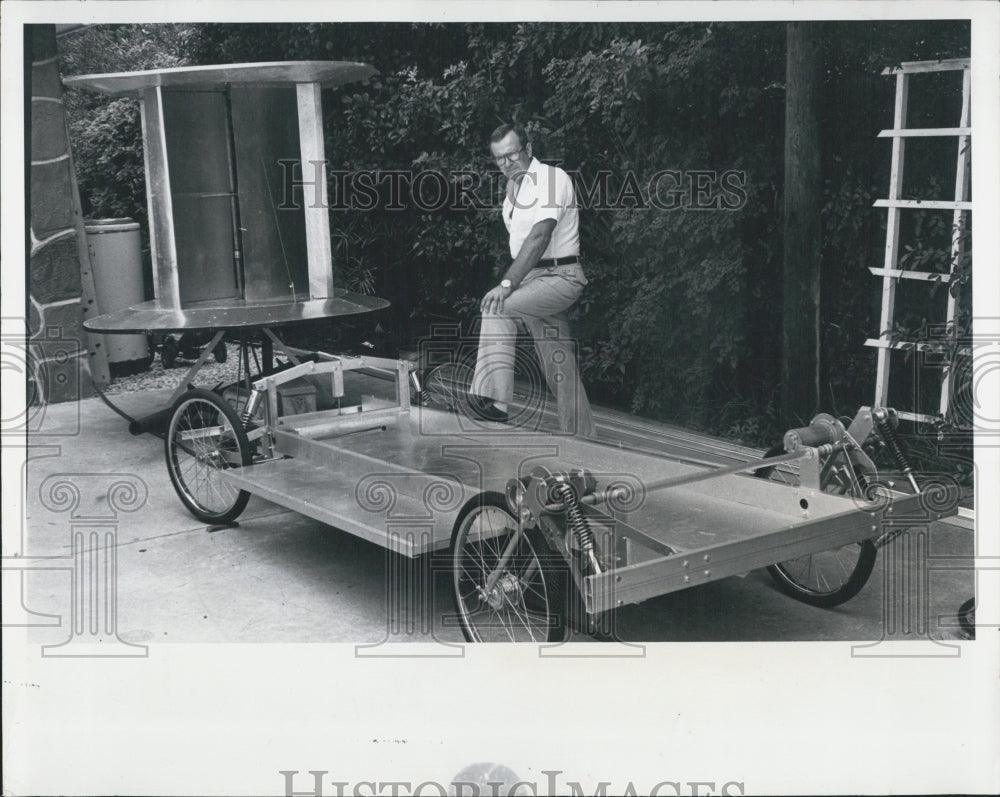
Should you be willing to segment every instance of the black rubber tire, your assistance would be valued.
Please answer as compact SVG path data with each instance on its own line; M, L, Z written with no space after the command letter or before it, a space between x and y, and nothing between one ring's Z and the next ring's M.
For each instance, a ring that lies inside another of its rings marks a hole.
M965 600L958 610L957 615L960 626L967 639L975 639L975 597Z
M793 560L788 560L768 566L767 570L781 591L785 594L807 604L823 608L831 608L844 603L857 595L867 582L873 571L877 556L877 549L873 541L868 539L829 551L823 551ZM775 470L774 466L757 470L754 475L761 478L773 478ZM766 453L764 459L784 454L784 446L773 446ZM830 574L831 580L824 579L823 574Z
M175 404L164 440L168 473L178 496L192 514L201 521L212 524L229 523L236 519L247 505L251 494L227 485L214 473L227 467L251 465L252 453L247 435L235 411L229 403L213 392L194 388L181 396ZM197 433L207 429L220 431L214 434ZM185 445L184 437L193 442Z
M503 573L500 586L494 587L492 602L481 592L487 577L516 528L516 523L501 493L486 492L469 502L459 515L452 532L451 545L455 607L465 639L470 642L560 642L566 638L567 591L569 574L563 558L551 550L539 529L527 529ZM485 543L469 538L479 519L485 520L490 530L499 532ZM497 529L496 523L504 523L502 529Z
M173 337L168 335L163 340L161 344L160 351L161 363L164 369L172 369L179 354L179 347L177 341Z
M826 551L796 560L790 560L769 566L768 571L782 592L804 603L823 608L830 608L843 604L858 594L871 576L877 557L877 550L872 540L864 540L833 551ZM809 569L821 569L824 565L815 563L819 557L826 558L825 570L842 569L847 577L831 590L807 585L796 570L798 562L809 558ZM833 561L844 561L843 565L832 565Z
M155 360L156 354L155 336L151 333L147 332L144 335L147 347L147 354L142 371L148 371L152 366Z
M213 351L215 362L221 364L226 362L228 357L228 350L224 341L220 341L216 346Z

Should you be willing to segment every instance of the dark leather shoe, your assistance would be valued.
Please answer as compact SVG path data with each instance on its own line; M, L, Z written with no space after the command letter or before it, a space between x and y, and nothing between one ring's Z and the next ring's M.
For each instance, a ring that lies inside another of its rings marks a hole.
M495 405L490 404L477 411L477 415L481 420L498 423L507 423L509 417L507 412L499 410Z
M478 419L490 422L503 423L507 423L509 417L507 412L500 410L493 404L492 400L473 394L469 394L469 405L473 413Z

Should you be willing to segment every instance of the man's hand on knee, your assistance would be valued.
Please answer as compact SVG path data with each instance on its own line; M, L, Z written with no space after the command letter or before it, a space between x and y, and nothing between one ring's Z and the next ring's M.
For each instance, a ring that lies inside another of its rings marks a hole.
M514 290L512 288L508 288L498 285L490 290L482 299L480 309L483 314L500 314L503 312L504 302Z

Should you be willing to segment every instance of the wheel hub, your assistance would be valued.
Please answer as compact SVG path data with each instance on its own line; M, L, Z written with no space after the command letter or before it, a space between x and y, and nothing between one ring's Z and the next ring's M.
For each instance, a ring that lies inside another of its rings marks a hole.
M223 464L223 461L221 452L214 450L203 452L196 454L196 458L199 463L218 468Z
M486 601L492 609L499 610L507 602L513 602L513 598L519 598L521 594L521 585L519 579L511 573L504 573L497 581L493 589L488 593L484 595Z

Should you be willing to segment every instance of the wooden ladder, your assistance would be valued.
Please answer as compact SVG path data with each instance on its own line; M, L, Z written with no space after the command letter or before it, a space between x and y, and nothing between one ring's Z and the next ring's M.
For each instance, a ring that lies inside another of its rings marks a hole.
M875 201L874 207L888 208L888 215L884 267L869 269L871 273L882 278L880 337L867 339L864 345L878 348L874 406L886 406L888 402L890 355L893 350L941 351L941 343L893 339L893 334L897 283L901 279L920 280L933 283L951 283L956 267L966 250L967 214L971 213L972 204L969 198L970 163L970 59L951 59L935 61L905 62L897 67L886 68L881 74L896 76L895 108L893 128L879 132L879 138L892 138L892 148L889 197ZM957 137L957 165L953 200L922 200L902 198L905 139L915 137ZM899 243L901 215L903 210L930 209L952 210L952 228L951 257L948 274L900 269L899 262ZM959 126L946 128L906 128L906 121L910 78L914 73L962 71L962 102ZM943 370L938 415L899 410L900 419L918 422L939 423L947 417L953 374L946 359L941 366ZM944 329L948 335L953 333L958 302L956 293L949 287Z

